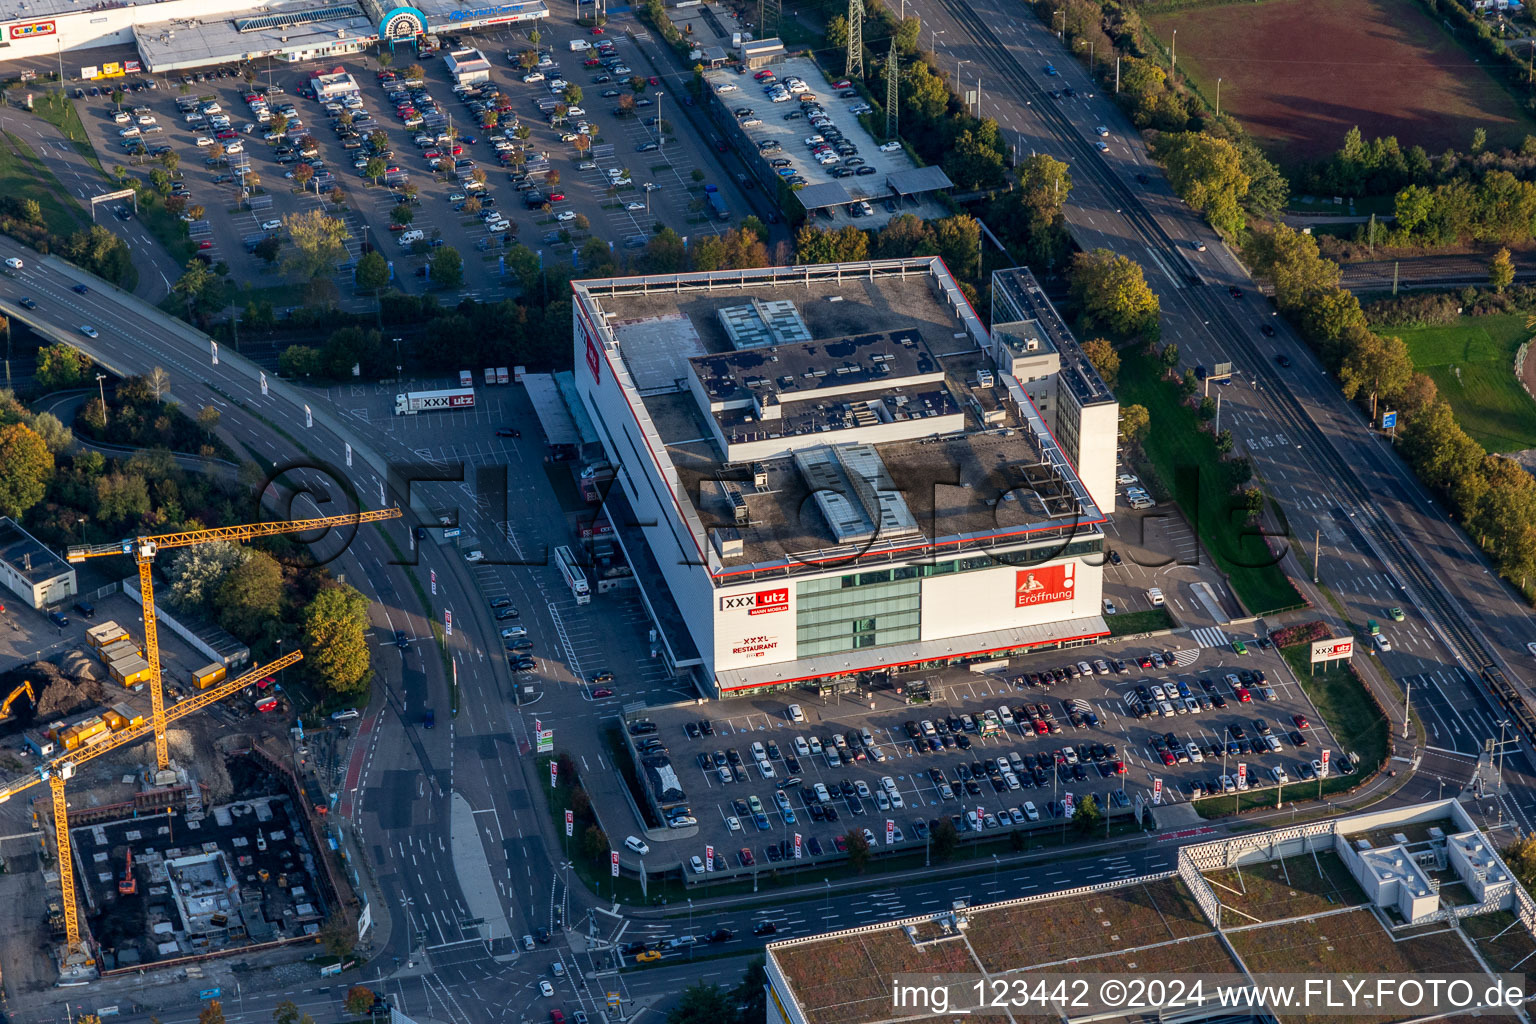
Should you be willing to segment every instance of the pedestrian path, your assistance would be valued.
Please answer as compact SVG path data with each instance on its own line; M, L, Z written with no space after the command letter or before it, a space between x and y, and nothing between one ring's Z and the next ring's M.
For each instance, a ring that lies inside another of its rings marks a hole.
M1201 648L1216 648L1230 646L1231 638L1220 627L1197 627L1190 630L1191 636Z

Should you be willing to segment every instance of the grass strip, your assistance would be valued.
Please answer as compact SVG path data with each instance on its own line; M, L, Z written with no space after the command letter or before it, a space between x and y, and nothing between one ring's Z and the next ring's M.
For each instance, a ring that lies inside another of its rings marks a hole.
M1164 607L1157 607L1149 610L1133 612L1122 612L1118 614L1104 616L1112 637L1118 637L1174 629L1175 625L1170 612Z
M1245 515L1232 512L1234 500L1214 438L1206 432L1198 412L1182 402L1177 385L1162 378L1159 365L1143 349L1123 350L1118 392L1123 404L1140 404L1147 408L1154 427L1143 446L1156 478L1163 484L1196 529L1203 544L1251 615L1263 615L1300 606L1300 596L1269 550L1265 538L1244 527Z
M7 195L22 199L35 199L41 208L44 223L50 233L63 239L81 228L82 221L75 206L64 187L25 141L13 133L6 132L5 137L10 149L0 148L0 188Z
M108 177L90 140L73 102L64 93L47 93L41 96L34 97L33 112L44 120L58 128L76 151L93 166L104 179Z

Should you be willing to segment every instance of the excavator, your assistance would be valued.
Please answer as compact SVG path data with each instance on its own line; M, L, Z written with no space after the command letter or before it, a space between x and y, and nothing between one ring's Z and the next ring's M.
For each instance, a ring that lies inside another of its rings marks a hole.
M132 857L131 846L126 851L124 874L118 883L118 891L120 895L132 895L136 893L136 882L132 868Z
M18 698L25 694L30 704L36 705L36 696L30 681L24 680L21 684L11 691L0 704L0 721L7 721L11 716L11 710L14 703Z

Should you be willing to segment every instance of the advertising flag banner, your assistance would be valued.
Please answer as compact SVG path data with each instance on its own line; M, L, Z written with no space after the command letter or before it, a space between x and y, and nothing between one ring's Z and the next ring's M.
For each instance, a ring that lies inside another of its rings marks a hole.
M1065 816L1070 818L1074 812L1074 798L1072 792L1066 792L1064 796L1063 804Z
M1237 784L1240 789L1245 789L1247 785L1247 768L1246 763L1238 763L1238 769Z
M1154 779L1153 796L1153 805L1160 805L1161 801L1163 787L1163 783L1161 778Z
M537 753L543 754L553 752L553 729L538 731L536 735L537 741Z
M794 840L795 859L802 859L802 837L800 833L795 833Z
M267 377L263 371L260 375L260 388L263 396L268 396L268 384Z
M452 625L452 619L451 610L445 610L445 629L446 635L451 636L453 632Z
M615 878L619 876L619 855L616 850L611 853L610 865L611 863L611 875Z
M565 833L568 838L572 837L574 830L574 813L570 810L565 810Z
M435 596L437 593L437 583L435 569L430 571L430 580L431 594Z
M1323 749L1321 755L1322 777L1326 777L1329 773L1330 757L1330 751L1327 749Z
M707 871L714 871L714 847L707 844L705 862Z
M309 405L305 403L304 407L306 424L306 428L312 428L313 424L312 411Z
M895 821L891 819L887 819L885 824L886 838L886 843L888 846L893 844L894 840Z
M550 774L551 788L556 788L557 784L558 768L558 762L551 762L550 767Z
M352 467L352 448L350 443L345 443L345 460L348 467Z
M211 357L212 365L219 365L218 350L218 346L217 342L210 341L211 351Z

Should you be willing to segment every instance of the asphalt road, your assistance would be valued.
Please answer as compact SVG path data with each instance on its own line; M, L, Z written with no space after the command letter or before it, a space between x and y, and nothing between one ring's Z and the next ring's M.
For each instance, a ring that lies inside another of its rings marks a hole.
M1403 607L1408 621L1384 627L1405 640L1382 659L1399 681L1413 675L1425 679L1414 706L1430 691L1438 705L1433 715L1467 734L1458 747L1447 742L1452 726L1426 721L1427 746L1467 750L1499 737L1498 713L1482 696L1471 670L1491 661L1500 664L1529 692L1534 670L1524 644L1536 637L1536 623L1524 603L1496 578L1479 552L1447 518L1394 454L1386 437L1370 430L1303 344L1273 312L1240 264L1204 223L1174 196L1134 129L1053 35L1025 12L987 0L927 0L916 7L946 69L959 60L963 84L984 73L983 113L997 119L1020 156L1043 151L1069 163L1075 182L1066 220L1081 246L1111 248L1140 262L1163 305L1163 340L1178 343L1184 366L1234 363L1234 385L1212 388L1223 400L1222 421L1253 461L1256 475L1284 508L1293 536L1318 539L1321 580L1355 623L1384 618L1387 607ZM1536 794L1524 755L1509 760L1505 778L1514 780L1508 814L1527 830L1536 819ZM1304 584L1311 574L1292 551L1282 565ZM1074 87L1076 98L1051 99L1048 90ZM1281 352L1291 359L1289 369L1276 365ZM1277 329L1273 339L1260 333L1265 324Z

